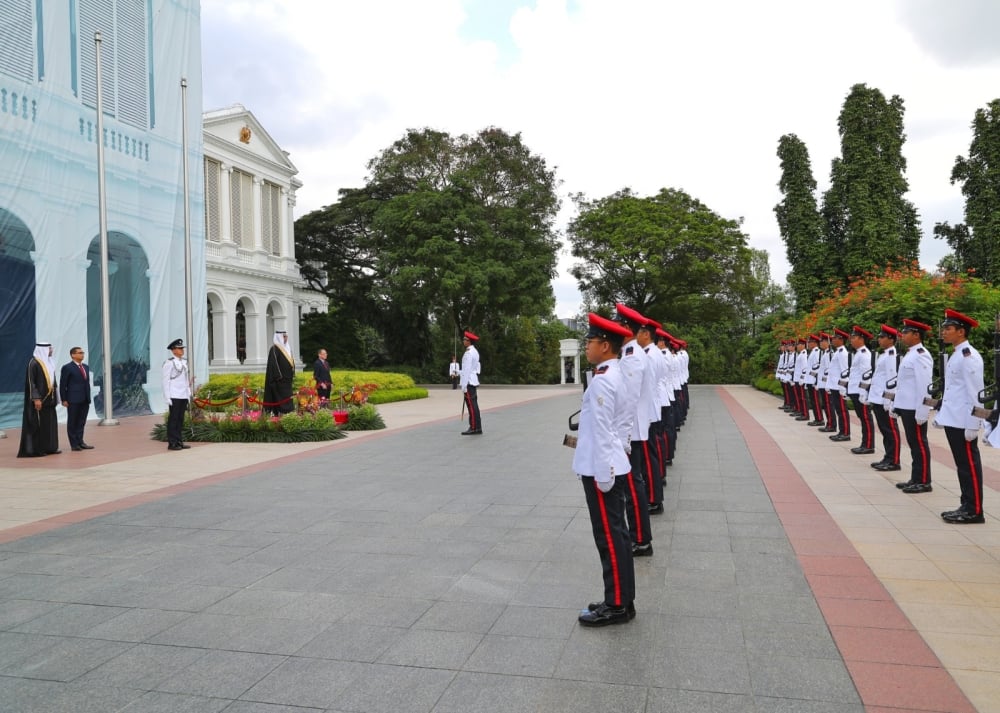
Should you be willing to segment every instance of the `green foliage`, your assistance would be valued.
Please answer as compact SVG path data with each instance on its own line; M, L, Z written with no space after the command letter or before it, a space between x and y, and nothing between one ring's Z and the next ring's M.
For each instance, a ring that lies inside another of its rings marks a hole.
M419 387L388 390L377 390L368 395L368 404L380 404L411 400L415 400L429 397L427 388Z
M823 213L827 223L826 236L831 256L842 255L842 264L828 266L834 274L844 278L863 274L876 265L908 263L918 257L920 236L919 221L915 207L904 197L908 190L908 183L905 177L906 161L902 153L905 136L903 129L904 103L900 97L894 96L889 100L877 89L858 84L853 86L844 103L838 122L842 155L833 160L831 170L831 186L824 196Z
M770 393L779 396L783 396L783 389L780 382L771 375L764 375L753 379L752 384L756 389Z
M371 403L360 406L353 406L348 409L349 414L348 421L343 427L344 430L351 431L377 430L384 429L385 425L381 416Z
M368 397L375 402L382 403L427 397L426 390L416 388L412 378L404 374L367 371L348 371L338 370L331 372L332 384L331 401L335 406L340 392L349 393L354 386L373 384L377 386ZM197 400L208 401L219 406L205 406L210 410L233 410L239 408L239 401L228 404L239 396L245 382L249 397L258 398L263 388L264 374L237 373L233 374L212 374L208 382L198 389L195 396ZM311 372L297 372L293 384L294 391L313 383Z
M984 109L977 109L972 126L973 136L968 157L957 156L951 175L952 184L961 183L965 200L965 223L952 227L947 222L936 224L934 231L935 237L946 239L953 252L954 262L952 271L971 273L992 284L1000 284L1000 250L996 247L1000 232L1000 99L995 99Z
M786 246L786 253L791 269L787 279L800 308L809 308L818 296L830 272L839 262L840 256L833 253L824 233L823 220L818 208L815 193L817 185L813 176L807 147L795 134L788 134L779 139L778 156L781 162L782 175L779 185L784 197L774 209L782 238Z
M192 420L190 414L186 414L182 432L186 441L194 442L229 443L237 442L252 443L264 442L281 443L323 441L344 438L346 434L334 422L331 413L322 411L314 415L290 413L279 417L272 417L258 412L247 418L239 414L230 414L224 417L207 418ZM156 424L151 433L152 440L167 442L165 417L163 422ZM365 424L373 428L385 428L376 412L376 418L367 417L352 430L365 430Z
M336 310L325 313L305 314L300 324L300 352L305 365L305 370L310 372L316 360L319 349L324 348L328 353L327 361L333 367L360 369L368 366L368 355L363 348L363 343L359 335L359 326L357 320L347 316L346 310Z

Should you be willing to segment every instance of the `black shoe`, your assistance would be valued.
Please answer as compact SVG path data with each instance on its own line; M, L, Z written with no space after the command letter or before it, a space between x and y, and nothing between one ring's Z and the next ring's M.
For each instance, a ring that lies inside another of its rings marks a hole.
M896 471L901 471L901 465L897 463L886 463L879 466L875 467L875 469L881 472Z
M851 452L858 455L868 454L872 454L875 452L874 448L867 448L860 446L851 449Z
M189 449L192 447L186 444L182 443L180 444L179 445L180 449Z
M648 511L651 514L662 514L664 511L664 507L662 503L657 503L653 504L650 504Z
M625 608L630 620L635 618L636 612L634 602L630 602ZM588 604L587 611L592 612L605 605L604 602L593 602Z
M168 446L168 450L181 450L184 448L179 444L172 444Z
M884 459L877 462L874 462L870 463L870 467L878 469L881 466L886 465L890 463L890 461L886 459Z
M940 514L942 518L946 518L954 516L960 514L964 512L961 508L955 510L942 512Z
M836 428L828 427L823 427L819 429L819 432L831 433L835 433L836 432Z
M83 450L82 447L78 446L74 446L70 449L73 451L79 451Z
M807 423L808 426L822 426L824 425L824 421L816 420L812 420Z
M672 466L673 464L673 459L669 459L665 461L665 465L668 466Z
M831 441L840 442L850 441L851 437L846 434L842 434L838 433L838 434L829 437Z
M947 522L953 524L981 524L985 523L985 518L983 514L976 515L962 511L958 511L954 513L946 513L941 516Z
M902 482L898 482L894 485L899 489L903 489L915 484L917 484L913 481L906 481Z
M933 489L930 483L914 483L902 488L902 492L909 494L915 494L928 492L932 492Z
M807 421L809 417L805 416L798 416L794 419L797 421Z
M631 619L627 607L617 608L613 608L602 603L598 608L592 611L588 609L579 615L578 620L581 625L591 627L598 627L610 625L628 623Z
M85 443L81 443L79 447L81 449L85 450L94 449L94 446Z
M483 433L482 429L468 429L465 431L461 432L461 435L479 435Z
M632 545L632 551L633 557L648 557L653 555L653 548L651 542L644 545Z

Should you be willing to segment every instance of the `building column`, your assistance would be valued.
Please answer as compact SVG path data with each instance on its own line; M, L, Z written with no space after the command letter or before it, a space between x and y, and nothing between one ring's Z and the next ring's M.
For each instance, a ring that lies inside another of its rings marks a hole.
M294 239L294 207L296 203L296 198L294 190L282 187L282 200L280 201L282 213L281 219L282 233L282 256L294 261L295 256Z
M252 210L253 228L253 250L266 252L263 245L262 228L262 187L263 179L258 176L253 176L252 181L252 200L253 206Z
M220 223L220 242L227 243L233 243L232 230L231 197L231 184L232 166L225 164L220 164L220 192L219 201Z

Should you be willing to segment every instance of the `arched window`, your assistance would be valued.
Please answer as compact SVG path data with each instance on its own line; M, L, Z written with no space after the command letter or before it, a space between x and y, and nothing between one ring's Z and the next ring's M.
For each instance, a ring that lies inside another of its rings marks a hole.
M241 365L245 362L247 357L246 324L245 307L241 299L236 305L236 343L237 357Z
M214 357L214 333L213 312L213 308L211 299L207 299L207 322L208 344L208 357L210 364Z

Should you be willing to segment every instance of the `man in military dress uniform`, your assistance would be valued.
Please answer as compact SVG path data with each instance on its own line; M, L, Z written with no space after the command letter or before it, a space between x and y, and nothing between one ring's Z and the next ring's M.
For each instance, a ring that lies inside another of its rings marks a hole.
M602 564L604 587L604 601L592 603L577 617L581 625L594 627L625 623L634 618L635 578L630 537L626 520L627 476L630 466L621 434L625 422L630 420L634 406L623 401L625 386L618 357L623 341L632 336L627 328L590 312L585 351L588 362L594 366L594 375L583 397L579 423L578 440L573 459L573 469L583 484L595 542Z
M981 419L971 414L973 407L981 406L978 395L984 389L983 359L968 339L969 332L979 324L976 320L952 309L947 309L941 327L941 340L953 347L944 376L944 391L935 426L944 428L955 463L961 491L961 504L957 510L941 513L942 520L955 524L978 524L986 522L983 511L983 470L978 444Z
M896 345L898 330L882 323L878 338L878 345L882 351L877 357L876 364L868 394L868 405L872 410L875 421L882 437L885 454L882 460L872 463L871 467L880 471L900 471L900 436L896 419L889 411L894 394L890 389L890 398L886 397L887 385L896 382L897 372L897 360Z
M471 331L465 330L463 336L463 344L465 348L463 355L460 376L460 385L468 412L469 422L468 430L462 432L461 435L479 435L483 433L478 397L480 361L479 353L475 345L478 341L479 337Z
M168 413L167 430L168 450L174 450L188 449L191 447L183 443L182 432L185 412L191 395L191 385L187 362L183 355L185 347L182 339L176 339L166 347L172 352L172 357L166 360L162 367L162 392L169 409Z
M904 319L899 338L907 348L899 364L896 393L892 408L901 421L912 459L911 475L908 481L895 484L905 493L914 494L932 491L930 450L927 438L927 422L930 408L923 403L928 394L927 389L933 378L933 359L922 343L924 335L931 327L914 319Z
M861 426L861 441L860 445L851 449L852 454L874 454L874 420L870 409L867 404L867 389L861 386L867 373L870 379L868 372L873 370L873 354L867 346L868 340L872 339L872 334L858 325L854 325L851 332L850 341L854 351L848 379L847 394L851 401Z

